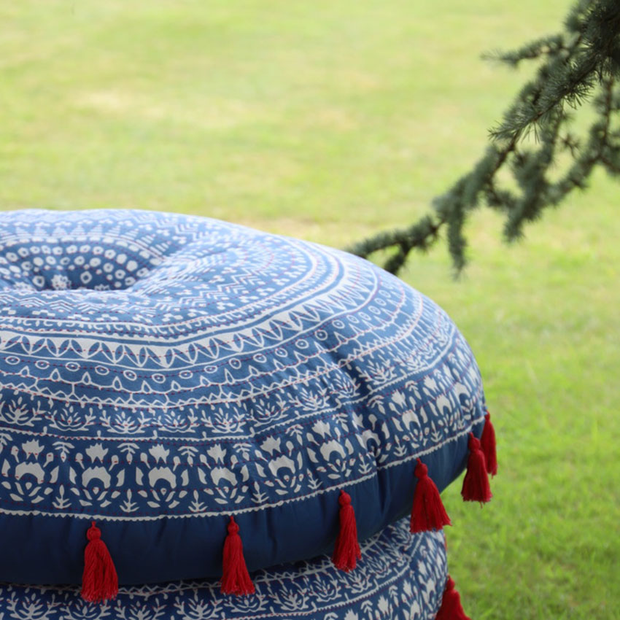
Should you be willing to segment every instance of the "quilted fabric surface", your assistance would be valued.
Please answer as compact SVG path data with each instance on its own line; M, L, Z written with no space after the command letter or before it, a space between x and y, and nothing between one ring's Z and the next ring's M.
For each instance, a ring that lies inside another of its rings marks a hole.
M8 620L32 620L39 617L48 620L209 620L255 620L300 618L306 620L431 620L439 607L447 576L445 542L442 532L431 532L410 536L407 518L366 541L362 546L363 559L352 573L338 572L326 555L310 561L280 566L255 573L256 594L249 597L233 597L221 595L217 581L174 582L151 587L122 587L116 600L96 605L87 603L80 598L78 588L43 588L0 584L0 616Z
M440 491L465 468L468 432L482 433L485 405L479 372L469 346L445 312L423 295L367 261L330 248L205 218L144 211L110 210L59 212L27 210L0 214L0 581L35 584L80 583L87 526L95 519L117 567L121 584L140 584L220 576L222 547L229 514L239 523L248 569L254 570L330 552L338 531L338 495L343 488L353 497L360 540L366 540L411 510L416 458L422 458Z

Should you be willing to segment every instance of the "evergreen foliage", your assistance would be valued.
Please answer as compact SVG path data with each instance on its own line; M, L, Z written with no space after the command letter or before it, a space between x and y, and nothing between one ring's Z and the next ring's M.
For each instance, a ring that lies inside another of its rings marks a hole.
M438 240L441 229L445 227L448 246L455 269L459 272L466 263L466 242L464 228L469 212L483 204L499 211L505 216L504 234L508 242L520 238L525 224L539 218L545 209L558 205L574 188L584 189L593 170L600 165L611 175L620 176L620 126L617 122L620 110L620 2L616 0L579 0L567 16L561 33L534 41L513 52L495 54L490 56L515 68L528 59L538 61L539 65L534 77L522 88L500 122L490 132L491 142L485 153L467 174L458 179L448 191L432 200L433 211L408 228L380 233L353 246L347 250L365 258L379 251L389 251L389 256L383 267L394 274L399 272L413 249L426 250ZM574 130L576 111L582 113L589 108L594 110L594 118L583 138Z

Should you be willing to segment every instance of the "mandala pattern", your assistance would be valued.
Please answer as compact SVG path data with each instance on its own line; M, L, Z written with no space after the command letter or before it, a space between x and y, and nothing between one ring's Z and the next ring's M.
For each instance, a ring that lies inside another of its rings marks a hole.
M442 533L425 533L411 537L405 519L368 540L362 547L363 560L352 573L344 573L334 568L329 558L322 556L311 561L259 571L254 577L256 595L249 597L228 597L220 594L218 582L213 581L168 583L153 587L122 588L116 600L98 605L89 604L80 598L79 589L71 588L58 589L0 585L0 618L7 620L256 620L298 618L308 620L431 620L438 610L447 576L445 542Z
M357 517L361 540L374 534L410 510L415 459L422 456L440 490L464 469L468 433L481 431L485 407L480 374L469 346L445 313L429 299L369 262L339 251L206 218L125 210L64 212L26 211L0 214L0 538L15 541L0 558L0 580L16 573L29 583L78 582L84 535L74 535L63 551L33 570L41 539L65 539L98 519L125 583L146 583L162 574L151 567L164 567L164 580L220 575L219 558L227 515L235 515L241 527L250 568L261 568L326 552L336 537L338 489L345 488L364 508ZM159 540L158 550L145 545L136 553L124 540ZM172 548L185 560L173 567L165 555Z

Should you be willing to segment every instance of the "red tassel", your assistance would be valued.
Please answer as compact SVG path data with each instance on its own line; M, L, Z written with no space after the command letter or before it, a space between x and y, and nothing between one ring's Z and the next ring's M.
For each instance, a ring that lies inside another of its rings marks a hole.
M236 523L232 515L227 528L228 534L225 540L223 554L223 573L221 581L221 592L224 594L247 595L255 593L255 588L248 572L243 554L242 540L239 534L239 527Z
M417 533L432 530L439 530L448 525L452 525L449 517L445 510L438 490L434 482L428 475L428 467L418 458L414 473L418 480L414 494L410 526L410 532Z
M496 443L495 432L488 409L485 418L485 423L480 441L482 450L484 452L488 474L495 476L498 470L496 451Z
M477 501L481 503L486 503L492 498L487 471L485 457L480 445L480 441L470 432L469 439L469 456L466 475L465 476L461 493L464 501Z
M101 532L94 521L87 532L88 543L85 548L81 595L84 600L91 602L99 602L115 598L118 593L118 579L115 567L106 545L101 539Z
M340 570L348 572L356 568L357 560L361 558L361 552L357 536L357 528L355 514L351 501L351 496L341 489L339 499L340 508L339 515L340 527L338 536L336 541L332 558L333 564Z
M444 592L441 606L436 616L435 620L471 620L465 614L460 601L460 596L456 590L454 582L450 576L448 576L447 583Z

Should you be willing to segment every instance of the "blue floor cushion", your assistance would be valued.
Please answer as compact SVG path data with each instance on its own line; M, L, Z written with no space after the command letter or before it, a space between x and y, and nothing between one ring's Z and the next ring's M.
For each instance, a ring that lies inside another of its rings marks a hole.
M350 620L380 619L427 620L434 618L440 604L447 575L443 532L429 532L410 536L408 520L404 519L362 543L363 558L353 572L345 573L336 569L327 556L259 571L253 575L256 591L253 597L230 597L220 594L217 581L199 581L175 582L150 586L121 587L117 599L94 606L82 600L78 588L51 588L0 584L0 618L7 620L30 618L53 620L79 619L86 620L211 620L259 619Z
M356 515L358 540L377 549L379 531L410 513L419 458L440 491L458 476L467 464L469 436L481 437L486 405L479 372L469 345L443 310L422 294L367 261L327 247L206 218L131 210L56 211L25 210L0 214L0 582L35 584L80 584L88 529L94 520L114 562L121 586L221 577L223 545L233 516L250 572L331 553L338 533L341 490L349 494ZM417 586L394 571L395 590L386 581L373 585L372 605L411 599ZM157 604L192 603L193 585L181 594L158 595ZM341 576L344 597L368 587L362 578ZM287 569L278 569L279 578L260 587L280 591L283 606ZM417 538L416 545L436 545L436 537ZM4 588L2 605L8 609L13 590ZM131 604L140 605L148 589L140 589ZM430 566L414 554L412 561L430 572ZM405 544L401 529L395 535L400 550Z

